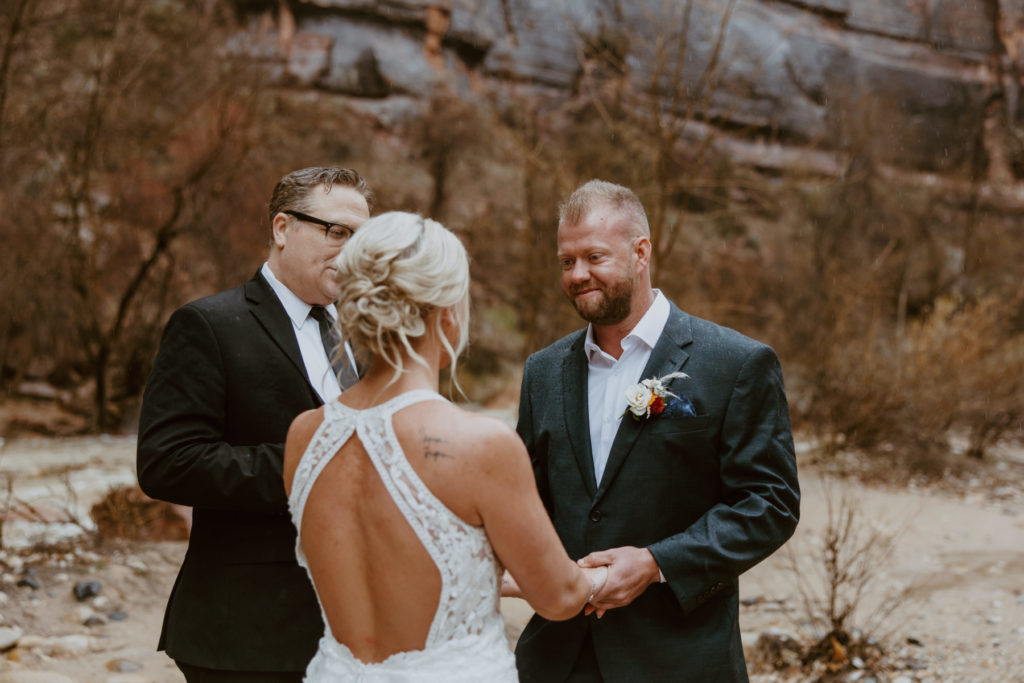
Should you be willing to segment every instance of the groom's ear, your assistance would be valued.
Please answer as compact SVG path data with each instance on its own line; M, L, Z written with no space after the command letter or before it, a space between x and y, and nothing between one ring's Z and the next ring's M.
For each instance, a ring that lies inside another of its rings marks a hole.
M649 238L645 236L640 236L634 239L633 246L633 252L636 258L639 269L644 269L649 268L652 254L652 246Z

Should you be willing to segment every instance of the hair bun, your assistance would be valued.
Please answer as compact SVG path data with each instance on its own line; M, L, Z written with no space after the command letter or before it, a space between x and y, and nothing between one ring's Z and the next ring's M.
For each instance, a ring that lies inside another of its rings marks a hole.
M433 310L464 304L465 314L460 316L462 333L457 350L452 349L453 357L465 346L465 329L468 324L468 258L463 246L456 236L437 222L410 213L390 212L371 219L362 225L343 248L336 259L336 275L340 290L337 304L339 325L343 335L357 347L384 359L400 372L402 350L415 356L409 341L426 334L426 319Z

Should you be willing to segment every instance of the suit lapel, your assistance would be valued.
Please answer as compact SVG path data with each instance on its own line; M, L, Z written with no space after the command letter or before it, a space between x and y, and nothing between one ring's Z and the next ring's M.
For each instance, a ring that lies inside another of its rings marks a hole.
M684 347L692 341L689 317L670 302L670 313L664 329L655 346L641 376L637 380L663 376L682 369L689 357ZM622 465L632 450L637 439L644 429L646 422L638 421L627 416L622 418L611 448L608 461L595 499L600 499L610 486ZM671 391L674 386L678 388L678 379L672 381L668 386Z
M587 383L587 366L586 357L583 347L585 332L572 345L569 352L563 360L563 404L568 435L572 449L588 492L592 498L597 489L594 468L590 435Z
M250 311L267 334L291 362L315 398L316 405L323 403L310 383L291 321L270 285L264 279L258 271L256 276L245 284L245 296L250 305Z

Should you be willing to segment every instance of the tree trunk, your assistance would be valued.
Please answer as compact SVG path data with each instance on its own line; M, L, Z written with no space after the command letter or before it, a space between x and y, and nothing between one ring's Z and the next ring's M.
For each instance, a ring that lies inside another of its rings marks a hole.
M96 357L94 371L95 386L94 397L94 424L97 431L104 432L110 428L109 420L110 416L107 410L107 380L110 352L110 345L104 341L100 346Z

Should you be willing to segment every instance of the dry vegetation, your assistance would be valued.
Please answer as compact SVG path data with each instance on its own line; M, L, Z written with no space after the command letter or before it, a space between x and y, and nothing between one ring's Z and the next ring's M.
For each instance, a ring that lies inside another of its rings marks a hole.
M802 468L802 520L796 535L785 548L740 577L741 627L752 682L761 683L873 680L890 683L1019 680L1024 671L1024 594L1020 582L1024 542L1024 494L1018 485L1024 450L997 451L991 462L976 463L976 470L1010 465L1002 491L988 480L951 493L934 489L867 486L854 480L825 477L817 467ZM0 451L0 467L13 484L13 493L0 497L0 594L0 626L24 631L16 647L0 653L0 674L29 677L34 670L61 674L82 682L112 683L111 667L124 660L151 681L177 683L182 679L168 658L154 650L165 603L186 546L180 539L187 520L175 507L149 500L134 487L134 437L89 436L11 440ZM506 598L502 606L510 639L515 640L532 612L524 602ZM100 581L100 596L80 602L71 589L81 581ZM31 577L40 588L21 584ZM95 524L83 533L82 522Z
M579 325L558 289L553 232L558 202L580 182L598 176L634 187L648 207L656 253L656 284L684 308L764 340L776 347L786 370L792 416L821 466L846 465L849 452L859 453L857 473L897 480L981 471L994 445L1024 438L1024 245L1016 217L983 202L988 160L981 140L940 140L971 166L930 184L895 174L881 160L897 145L875 103L834 98L830 117L845 170L840 178L787 174L735 164L717 143L712 96L724 84L722 38L733 2L723 3L719 32L699 64L685 61L693 3L676 3L679 13L658 19L666 34L652 45L632 45L629 33L606 26L580 36L581 79L572 98L519 83L468 99L443 90L384 122L367 101L294 89L272 80L273 64L241 49L231 3L172 0L11 0L0 5L0 302L0 399L8 406L0 433L129 431L164 321L175 306L251 277L266 251L265 200L276 178L295 167L318 164L355 166L371 181L383 209L425 212L460 232L473 255L474 339L462 383L472 400L508 408L524 357ZM856 608L895 540L864 527L849 502L835 501L820 540L820 582L807 575L796 590L814 632L792 647L796 667L848 668L852 657L874 657ZM165 525L179 532L180 520L126 489L112 493L95 512L111 536ZM0 516L40 514L7 493ZM649 66L643 74L630 71L631 55ZM666 96L653 94L666 82L680 84Z
M736 165L717 146L711 95L724 87L722 39L733 3L724 3L718 34L698 62L688 61L692 3L659 20L665 35L653 44L631 45L629 33L608 26L580 36L581 81L573 98L518 84L467 99L442 91L384 123L364 101L282 87L250 50L242 52L230 3L134 0L13 0L0 9L0 228L6 248L0 256L0 393L59 403L80 418L68 422L67 430L129 429L164 320L172 309L191 298L240 282L254 271L265 250L264 201L275 179L288 169L311 164L351 164L371 179L382 206L429 213L462 233L474 257L475 332L466 381L471 397L484 403L506 397L524 355L577 326L559 291L552 257L557 202L582 180L600 176L636 188L650 210L658 285L685 308L770 342L784 359L795 423L820 440L824 459L849 448L934 476L968 466L1001 439L1020 438L1024 401L1024 293L1019 280L1024 244L1013 216L993 210L980 200L988 162L982 140L942 140L971 166L933 186L894 176L881 162L883 146L897 145L875 104L835 99L830 116L847 171L839 178L788 175ZM50 429L28 416L3 426L8 433ZM663 83L680 83L666 97Z

